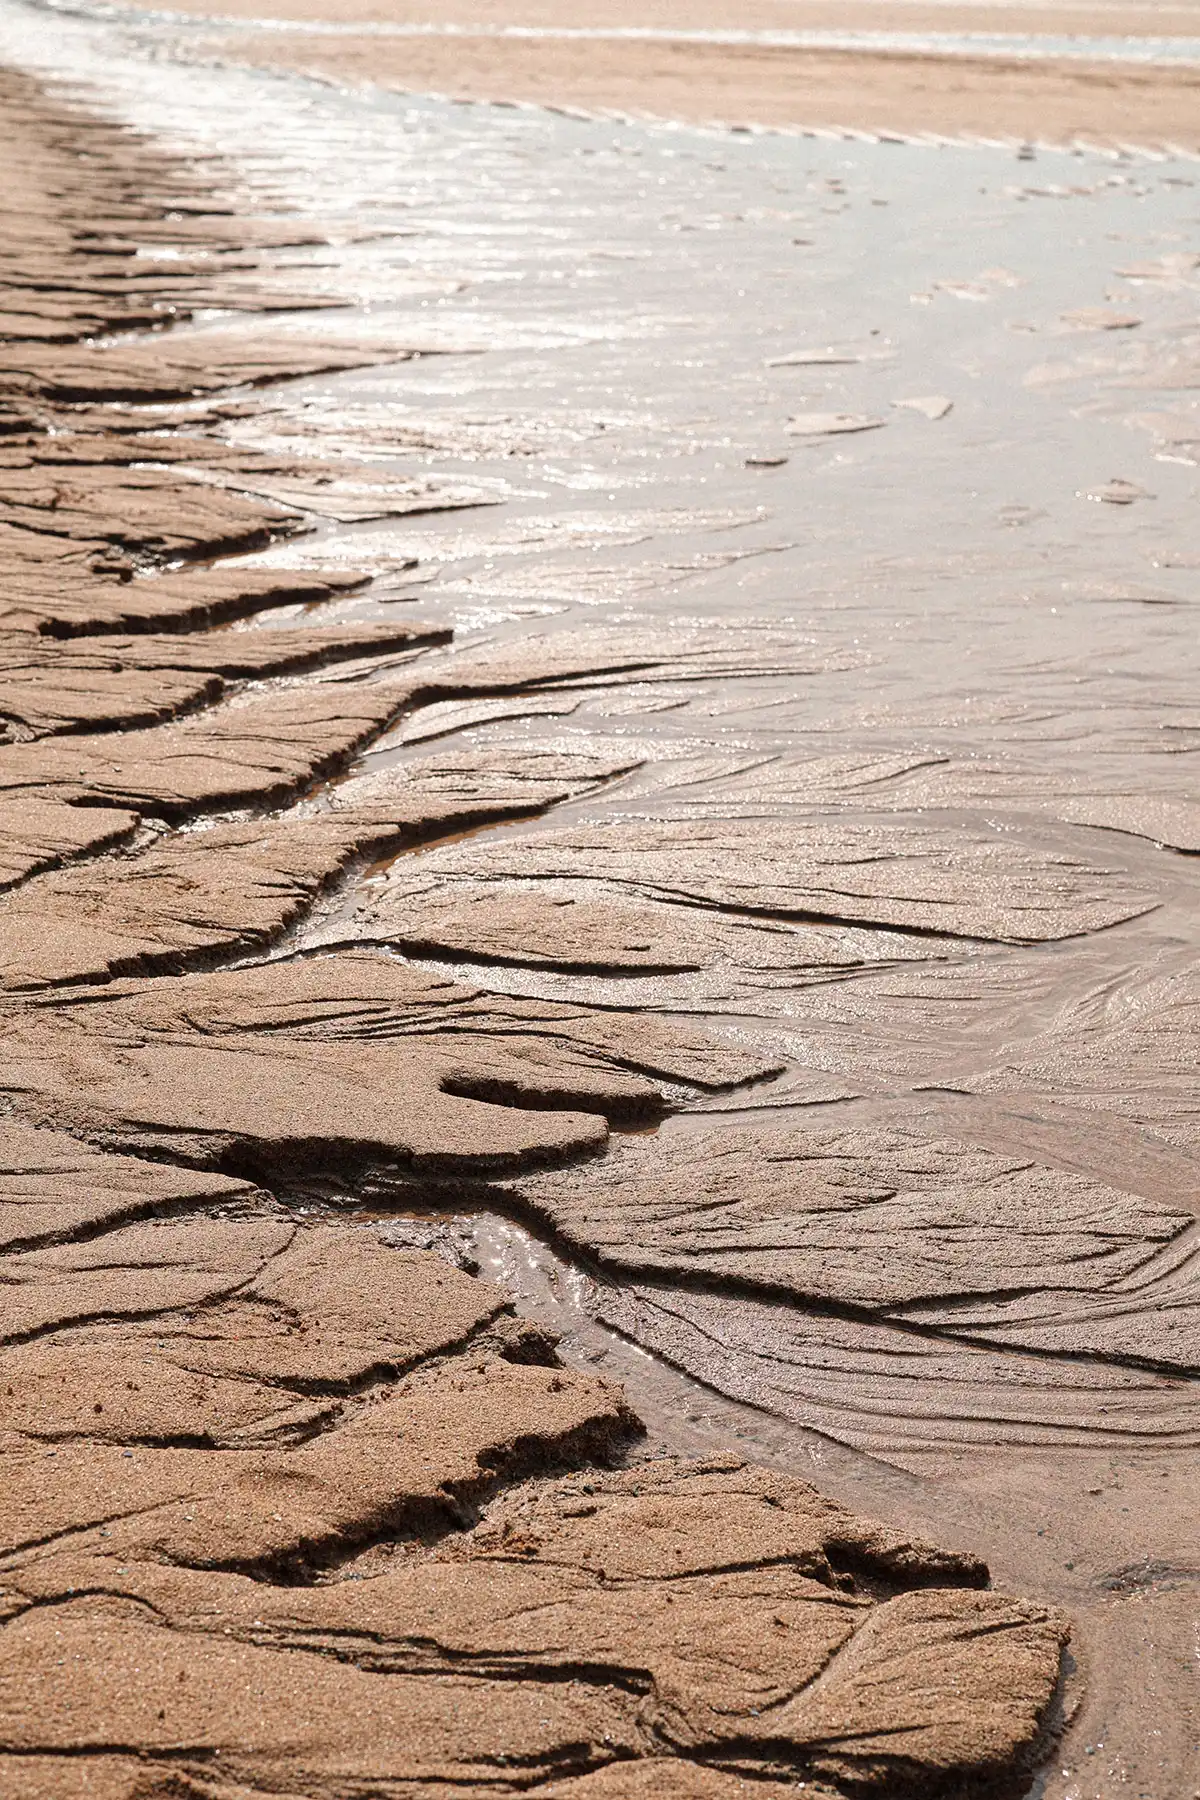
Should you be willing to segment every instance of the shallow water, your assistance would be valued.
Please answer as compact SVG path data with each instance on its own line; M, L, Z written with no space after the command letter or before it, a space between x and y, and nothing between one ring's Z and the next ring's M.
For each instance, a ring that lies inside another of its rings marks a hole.
M582 686L554 711L490 716L452 702L419 725L451 743L619 741L645 758L638 772L540 822L473 834L472 845L495 846L577 822L758 820L764 830L820 812L899 830L888 794L813 796L796 767L816 756L1017 765L1030 777L1023 798L976 799L960 787L910 802L913 814L1084 863L1146 895L1152 909L1108 929L1036 946L962 949L917 994L876 978L765 980L757 992L692 975L612 977L467 963L469 979L521 992L696 1014L763 1043L788 1066L770 1085L703 1104L735 1124L809 1113L880 1123L902 1113L1196 1210L1195 1114L1157 1104L1154 1062L1129 1071L1146 1105L1131 1121L1012 1072L1065 1041L1089 1044L1117 1025L1153 1020L1196 962L1196 861L1141 837L1060 820L1038 800L1074 786L1184 799L1198 743L1196 470L1200 457L1200 168L1183 160L614 125L525 108L456 105L213 66L194 47L195 21L98 9L88 17L0 0L0 54L68 80L175 147L221 159L216 178L239 200L315 221L330 243L286 254L297 283L344 302L346 311L270 316L251 329L323 333L421 350L416 360L279 388L229 434L248 444L359 458L373 477L421 474L500 504L406 518L326 521L254 561L377 568L381 587L323 610L329 617L370 618L409 593L469 643L594 627L668 634L681 622L783 633L780 673L744 674L736 657L700 677ZM478 1261L567 1328L575 1351L618 1369L657 1428L675 1443L754 1441L756 1453L818 1473L845 1498L984 1548L1002 1579L1062 1599L1081 1618L1091 1695L1046 1794L1184 1793L1190 1731L1178 1668L1192 1652L1194 1570L1113 1595L1102 1583L1127 1534L1128 1564L1156 1551L1153 1495L1187 1488L1177 1412L1139 1437L1110 1417L1101 1499L1081 1506L1091 1472L1026 1453L879 1458L844 1435L712 1393L599 1324L550 1252L503 1222L482 1222ZM1133 1693L1112 1676L1136 1654L1176 1709L1167 1736L1153 1743ZM355 933L361 893L351 890L296 935L301 945ZM377 770L424 748L410 721L366 759ZM212 315L188 330L247 330L247 319Z

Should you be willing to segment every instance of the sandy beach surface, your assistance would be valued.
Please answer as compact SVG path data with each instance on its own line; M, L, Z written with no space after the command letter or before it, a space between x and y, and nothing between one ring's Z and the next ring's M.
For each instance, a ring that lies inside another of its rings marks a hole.
M1200 1467L1198 580L1200 7L669 4L650 9L309 1L144 7L0 0L0 107L9 164L0 217L0 1795L30 1800L864 1800L1188 1800L1200 1793L1195 1496Z
M267 66L462 98L522 101L732 125L802 127L1112 144L1200 146L1200 6L1184 4L1160 6L924 3L920 0L756 0L736 10L718 0L656 0L645 8L622 0L600 0L585 13L561 0L431 0L336 0L231 0L218 8L201 0L182 0L177 12L246 23L244 31L214 41L214 50ZM336 25L337 37L278 28L283 20L295 27ZM1190 38L1190 64L1178 59Z

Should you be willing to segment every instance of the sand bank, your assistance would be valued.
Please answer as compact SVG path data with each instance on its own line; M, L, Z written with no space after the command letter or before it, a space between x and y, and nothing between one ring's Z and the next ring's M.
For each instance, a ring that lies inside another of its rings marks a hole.
M247 0L218 5L185 0L181 12L222 20L245 18L248 28L213 45L240 61L475 100L510 100L710 123L1007 138L1045 142L1200 147L1200 66L1143 65L1113 53L1087 61L1087 40L1200 39L1200 8L1111 5L807 4L802 0L760 0L735 14L710 0L661 0L649 9L603 0L585 15L554 0L518 6L493 0L381 7L376 0L287 0L268 6ZM582 29L609 31L796 33L933 34L932 40L961 37L955 55L928 54L898 43L887 52L801 46L558 36ZM337 38L253 30L255 20L337 25ZM1000 42L986 56L969 53L972 33L1011 38L1011 55ZM355 37L353 25L429 31L432 35ZM545 36L509 39L488 34L516 26L534 28ZM1052 54L1056 39L1079 38L1069 59Z

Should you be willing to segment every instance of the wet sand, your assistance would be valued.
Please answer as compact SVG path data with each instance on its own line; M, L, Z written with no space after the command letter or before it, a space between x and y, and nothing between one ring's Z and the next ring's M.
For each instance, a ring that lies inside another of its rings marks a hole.
M1195 173L1189 162L753 140L404 101L210 67L211 39L180 24L38 26L5 16L13 55L75 77L178 150L168 159L21 87L6 99L31 172L12 214L6 377L5 1005L7 1137L10 1767L22 1793L326 1792L341 1784L570 1795L1032 1791L1071 1800L1190 1791L1196 1446L1195 750Z

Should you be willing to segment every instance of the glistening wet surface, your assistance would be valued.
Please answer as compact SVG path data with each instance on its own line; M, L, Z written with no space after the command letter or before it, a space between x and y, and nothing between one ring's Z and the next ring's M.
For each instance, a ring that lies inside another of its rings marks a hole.
M172 334L174 347L329 339L410 359L293 382L223 429L231 445L348 463L342 479L245 485L308 512L314 529L239 566L376 572L373 588L262 624L393 620L411 597L456 643L420 659L447 692L402 718L335 790L313 789L305 817L423 757L594 754L597 780L533 821L494 824L349 880L295 927L274 953L364 942L500 997L587 1005L607 1020L687 1016L778 1070L745 1089L676 1085L677 1110L655 1134L614 1138L606 1156L514 1181L502 1222L465 1223L447 1248L505 1279L586 1358L602 1357L670 1442L744 1442L855 1503L987 1555L997 1578L1065 1604L1077 1621L1077 1716L1038 1791L1058 1797L1190 1793L1195 1770L1196 1168L1196 637L1200 174L1190 161L645 128L335 88L207 64L168 18L128 25L50 16L7 2L0 37L6 56L91 86L105 104L189 154L217 154L232 196L328 240L288 252L297 288L338 302L338 311L209 316Z

